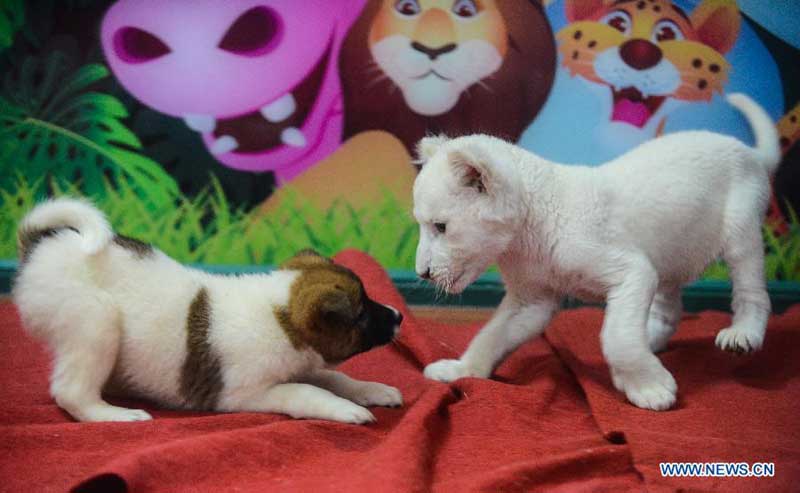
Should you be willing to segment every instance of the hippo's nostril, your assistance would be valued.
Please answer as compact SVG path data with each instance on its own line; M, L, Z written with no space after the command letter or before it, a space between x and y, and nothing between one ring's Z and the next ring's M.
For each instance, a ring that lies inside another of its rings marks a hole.
M149 61L158 58L167 54L171 51L167 45L155 35L142 29L134 27L123 27L114 34L113 43L114 51L120 59L128 63L140 63Z
M244 56L259 56L271 50L282 31L282 24L279 16L273 9L263 6L259 6L248 10L238 17L234 23L230 26L218 45L220 49Z
M636 70L642 70L650 68L656 65L661 60L663 53L659 47L648 40L640 39L632 39L622 44L619 49L620 56L625 63Z

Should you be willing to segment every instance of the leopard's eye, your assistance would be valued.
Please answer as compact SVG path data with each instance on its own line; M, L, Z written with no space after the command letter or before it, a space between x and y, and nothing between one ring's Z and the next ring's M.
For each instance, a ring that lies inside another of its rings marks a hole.
M632 22L629 14L621 9L608 14L599 20L600 22L608 25L624 34L629 34Z
M661 20L654 27L652 36L652 40L658 42L674 40L681 40L685 38L679 26L674 22L670 20Z

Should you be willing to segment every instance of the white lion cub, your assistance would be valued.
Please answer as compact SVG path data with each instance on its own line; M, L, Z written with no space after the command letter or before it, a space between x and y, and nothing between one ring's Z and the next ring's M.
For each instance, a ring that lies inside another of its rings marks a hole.
M728 101L746 115L756 137L755 149L731 137L703 131L682 132L656 139L598 168L555 164L502 140L480 134L458 138L430 137L419 142L419 156L424 165L414 184L414 215L421 227L416 262L416 272L451 293L460 292L496 261L506 285L506 295L495 314L458 360L442 360L425 367L426 377L445 382L468 376L488 377L504 356L530 338L542 333L565 294L608 303L600 339L614 385L636 406L656 410L668 409L676 400L677 383L653 353L664 349L681 316L681 286L695 279L719 255L728 263L733 284L733 324L717 334L716 345L725 350L747 352L761 348L771 304L765 289L761 226L770 193L769 178L780 161L778 138L772 122L763 109L743 94L728 95Z

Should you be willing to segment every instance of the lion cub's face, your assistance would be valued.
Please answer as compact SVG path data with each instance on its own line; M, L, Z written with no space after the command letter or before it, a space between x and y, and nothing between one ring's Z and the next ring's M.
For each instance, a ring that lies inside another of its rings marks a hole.
M370 52L383 71L400 88L407 104L415 112L429 116L445 113L455 106L462 92L500 68L507 49L507 34L505 25L494 0L384 0L380 11L376 17L369 34Z

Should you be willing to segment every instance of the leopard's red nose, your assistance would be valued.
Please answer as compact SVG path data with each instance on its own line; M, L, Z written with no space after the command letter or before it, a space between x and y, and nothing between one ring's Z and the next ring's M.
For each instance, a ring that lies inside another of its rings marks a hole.
M642 70L650 68L656 65L661 59L663 54L660 48L649 41L642 39L632 39L627 41L620 46L620 56L625 63L636 70Z

